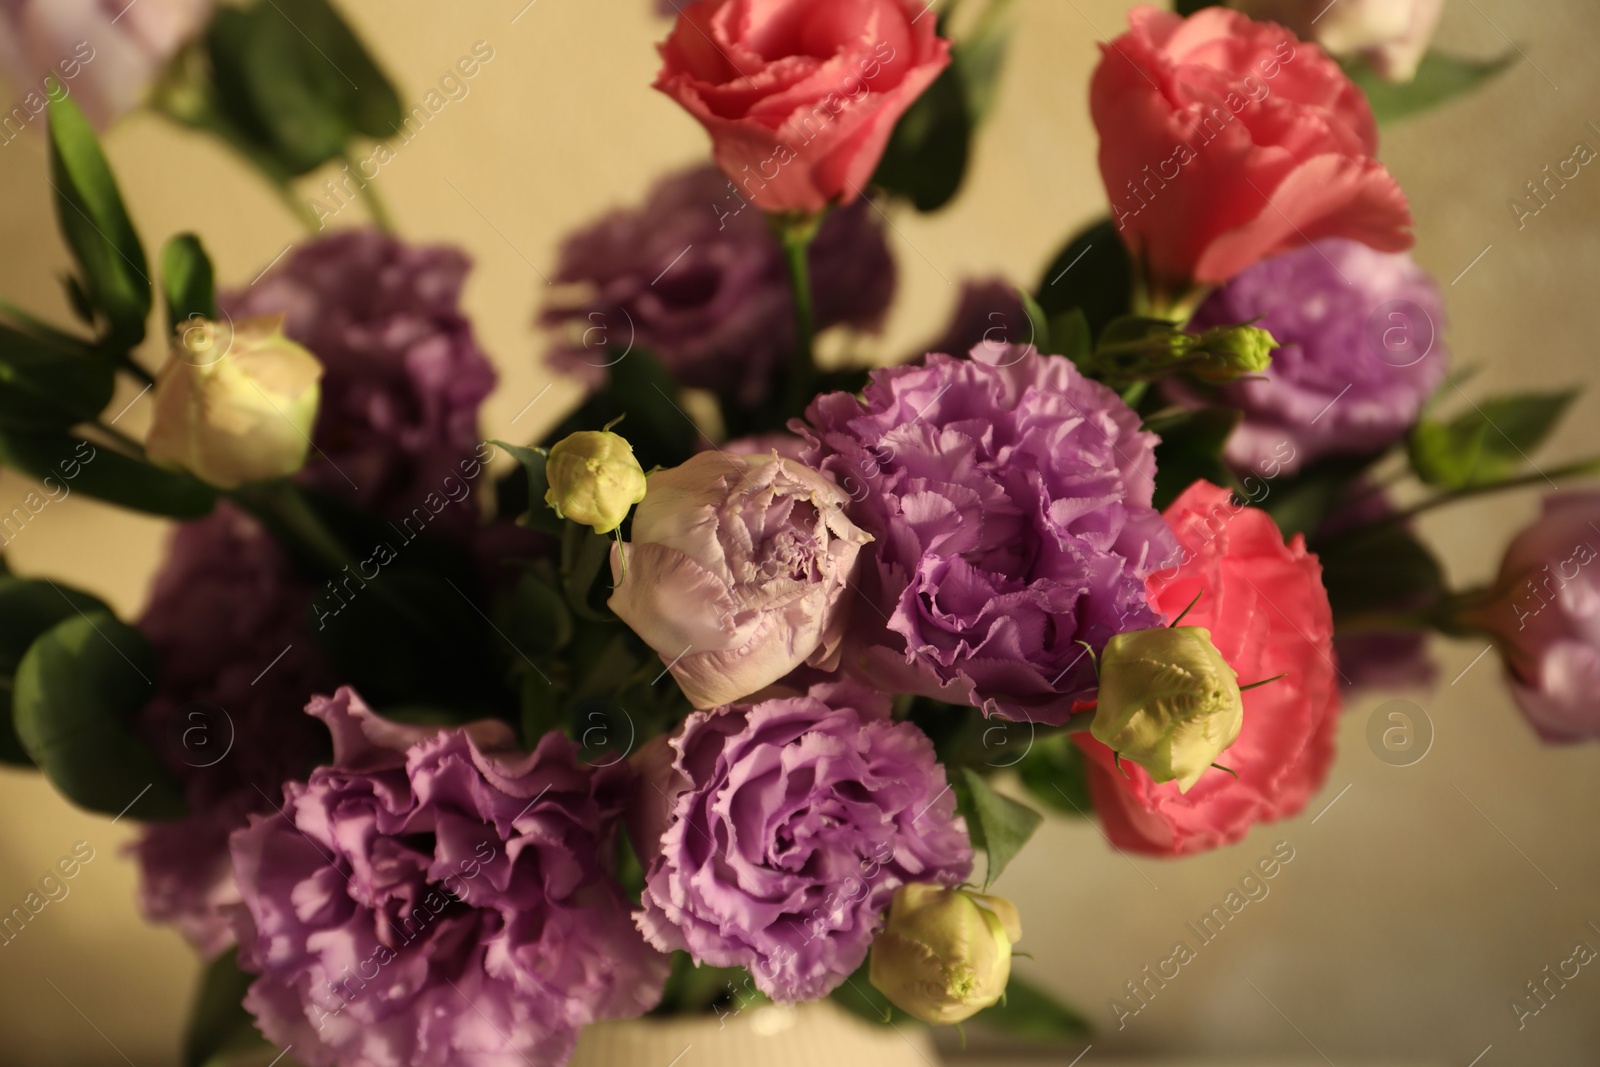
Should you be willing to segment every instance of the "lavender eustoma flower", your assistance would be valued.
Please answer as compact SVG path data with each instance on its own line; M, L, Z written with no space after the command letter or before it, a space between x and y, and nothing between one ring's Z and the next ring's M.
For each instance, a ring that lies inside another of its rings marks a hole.
M1402 438L1414 422L1424 402L1443 379L1450 359L1440 339L1445 323L1442 297L1432 279L1405 254L1380 253L1356 241L1329 239L1265 260L1235 277L1203 303L1188 328L1192 330L1249 322L1269 331L1280 344L1262 380L1239 381L1218 389L1216 403L1243 411L1243 420L1226 445L1226 459L1237 469L1279 469L1286 441L1292 458L1280 466L1291 473L1307 462L1329 455L1376 453ZM1198 407L1201 398L1184 386L1168 388L1177 401Z
M299 480L392 519L409 514L431 494L443 497L446 483L479 446L478 414L497 377L460 308L460 292L471 262L452 246L414 246L372 230L343 231L304 245L250 287L222 298L223 310L235 318L286 313L286 335L308 348L324 365L321 405L313 437L316 447ZM449 507L446 522L459 527L472 525L471 507Z
M566 238L555 281L586 287L581 297L553 302L543 311L541 322L566 331L549 352L553 366L594 386L604 379L606 369L636 347L657 357L681 385L713 391L745 408L758 406L768 394L775 376L796 353L793 302L781 248L761 211L740 201L730 181L714 166L702 166L662 179L639 208L618 210ZM809 250L816 329L844 325L875 332L895 294L895 266L872 205L865 200L829 214Z
M958 885L970 873L972 854L965 827L928 738L915 726L845 705L837 694L831 704L809 695L694 713L670 743L671 763L661 751L641 751L638 762L657 773L640 787L642 805L664 805L665 811L641 820L645 839L635 843L646 863L646 886L637 922L651 943L664 950L684 949L699 963L748 967L758 988L779 1002L816 999L839 985L863 962L896 887L912 882Z
M716 707L750 695L805 664L829 670L836 666L849 608L848 590L861 546L870 539L845 516L846 498L839 488L806 465L773 452L765 455L702 451L681 466L649 475L646 497L635 512L629 543L613 548L612 567L616 588L607 604L660 656L696 708Z
M1064 357L1039 355L1029 346L977 347L968 361L932 353L923 365L877 370L862 397L836 392L818 398L807 411L808 459L851 495L850 517L875 538L859 571L860 594L845 641L844 666L880 687L980 707L989 715L1059 724L1096 681L1084 643L1097 648L1116 633L1162 625L1164 619L1145 604L1143 575L1165 564L1177 548L1171 531L1152 506L1155 436L1139 429L1140 419L1112 390L1085 378Z
M334 734L335 762L284 788L282 814L257 815L231 839L234 867L243 902L237 913L241 967L257 976L244 1001L263 1033L310 1067L519 1067L566 1062L580 1027L598 1019L636 1017L659 1001L669 960L646 945L630 918L630 905L606 864L629 790L627 764L600 769L579 764L574 743L553 732L530 753L510 752L511 732L496 721L451 730L386 723L347 688L308 707Z

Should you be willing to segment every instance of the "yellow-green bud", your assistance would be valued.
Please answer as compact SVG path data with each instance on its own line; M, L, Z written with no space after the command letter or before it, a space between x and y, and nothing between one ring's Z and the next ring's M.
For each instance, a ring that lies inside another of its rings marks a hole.
M154 389L152 424L146 438L146 453L154 464L185 469L208 484L224 489L288 476L304 465L319 404L322 366L311 353L282 334L282 315L224 323L194 319L180 326Z
M1000 1001L1009 980L1013 943L1021 938L1020 920L1014 904L1003 898L929 884L909 884L899 888L892 899L886 924L872 944L868 979L892 1004L918 1019L931 1024L955 1024Z
M1271 354L1279 345L1267 330L1247 325L1210 328L1197 337L1189 354L1204 357L1193 367L1192 374L1203 380L1215 383L1230 382L1244 376L1261 374L1271 366Z
M1144 768L1155 783L1177 780L1180 791L1186 793L1239 734L1244 717L1237 675L1216 649L1206 628L1179 626L1116 634L1106 645L1101 659L1097 709L1089 732L1121 757Z
M607 430L574 432L551 448L546 465L548 485L545 502L562 517L593 528L597 533L606 534L616 529L646 494L646 476L627 439Z

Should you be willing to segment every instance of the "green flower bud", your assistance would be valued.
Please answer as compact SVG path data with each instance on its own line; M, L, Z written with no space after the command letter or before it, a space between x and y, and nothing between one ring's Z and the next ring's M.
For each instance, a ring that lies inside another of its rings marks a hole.
M908 884L898 889L892 900L886 925L872 944L868 979L892 1004L918 1019L931 1024L959 1023L1000 1000L1009 979L1013 943L1021 937L1020 920L1014 904L1003 898L929 884Z
M1192 373L1202 380L1214 383L1234 381L1243 376L1261 374L1271 365L1271 354L1279 345L1267 330L1247 325L1214 327L1200 334L1187 355L1202 357L1192 368Z
M547 456L546 473L549 486L544 501L563 518L592 527L596 533L605 534L615 530L646 494L646 476L627 439L608 430L575 432L554 445Z
M195 319L179 327L167 362L159 373L154 389L152 423L145 442L147 457L158 465L184 469L211 485L224 489L288 476L304 465L320 400L321 365L311 353L282 334L282 315L222 323Z
M1142 766L1156 784L1176 780L1185 793L1239 735L1244 709L1236 674L1215 647L1206 628L1179 625L1117 634L1106 644L1101 660L1097 709L1089 732L1121 757Z

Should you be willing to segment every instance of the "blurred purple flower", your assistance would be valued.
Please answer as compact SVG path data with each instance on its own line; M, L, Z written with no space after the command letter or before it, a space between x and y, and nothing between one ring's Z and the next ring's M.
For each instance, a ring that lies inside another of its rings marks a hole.
M740 201L727 178L712 165L670 175L655 186L639 208L617 210L565 239L555 281L584 286L583 294L550 303L541 314L541 322L562 332L548 355L554 366L597 387L606 370L635 348L652 354L684 386L711 390L742 407L758 407L767 396L776 374L797 353L793 306L782 250L760 209ZM871 202L864 200L829 213L809 251L817 330L843 325L865 330L878 330L896 288L896 269Z
M1441 340L1445 322L1442 298L1433 280L1405 254L1380 253L1358 242L1329 239L1267 259L1237 276L1200 306L1189 330L1256 321L1280 342L1264 380L1242 381L1217 389L1214 403L1242 410L1244 419L1227 444L1226 458L1236 469L1281 469L1289 472L1326 455L1376 453L1400 440L1415 421L1423 403L1444 378L1450 358ZM1185 385L1169 385L1170 395L1190 407L1208 402ZM1293 456L1285 462L1282 447L1287 442Z
M287 335L305 346L325 365L321 406L313 437L316 448L298 480L391 519L412 513L431 493L443 497L446 479L456 476L479 446L478 417L481 404L493 389L497 377L460 308L460 291L470 264L464 253L451 246L413 246L373 230L342 231L303 245L247 289L223 296L222 309L234 318L285 313ZM469 504L447 509L456 525L470 525L474 511Z
M668 959L644 944L608 862L630 785L626 762L601 770L578 763L576 746L556 732L545 736L532 753L515 752L510 729L494 721L451 730L386 723L347 688L309 707L334 733L334 763L284 787L282 814L257 815L231 839L234 867L243 902L237 910L241 968L258 976L244 1000L265 1035L311 1067L445 1067L458 1064L498 1067L565 1063L581 1027L598 1019L636 1017L656 1005L669 969Z
M1139 430L1140 419L1112 390L1085 378L1062 356L1039 356L1031 347L975 348L969 361L932 353L923 365L876 370L861 400L842 392L819 397L807 411L808 461L833 478L851 497L850 517L876 540L862 552L858 602L845 640L844 665L880 687L983 708L985 714L1057 724L1069 717L1074 700L1095 688L1094 668L1082 643L1098 648L1115 633L1163 624L1145 602L1144 575L1166 564L1177 549L1173 533L1152 506L1155 435Z
M650 942L663 950L684 949L699 963L748 967L758 988L779 1002L816 999L840 984L863 962L894 890L907 882L961 883L971 871L972 854L967 832L929 740L917 727L806 696L694 713L670 742L645 747L636 757L646 779L637 802L647 810L635 822L638 851L646 863L646 887L637 923Z
M141 730L183 784L191 814L179 821L150 825L134 848L141 870L140 906L151 921L174 922L204 956L215 955L232 941L219 907L234 898L226 858L226 837L252 811L267 809L285 780L304 776L327 751L326 733L317 722L297 713L314 692L331 689L335 680L309 634L309 605L314 589L262 527L230 504L222 503L209 517L176 527L138 627L155 649L161 668L158 690L139 716Z
M962 357L982 346L986 350L981 361L995 363L993 354L1006 345L1032 345L1035 341L1034 328L1020 299L1018 287L1000 278L963 280L955 309L941 336L926 345L905 362L919 361L924 353L935 352Z

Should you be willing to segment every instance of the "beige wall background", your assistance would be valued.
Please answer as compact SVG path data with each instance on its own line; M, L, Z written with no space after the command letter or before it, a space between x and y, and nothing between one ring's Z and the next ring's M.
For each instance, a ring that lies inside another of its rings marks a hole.
M1600 967L1588 967L1519 1032L1508 1001L1584 941L1600 948L1600 747L1544 748L1521 723L1480 645L1440 645L1441 685L1420 703L1436 734L1426 758L1401 769L1378 760L1365 741L1376 699L1347 709L1340 756L1324 792L1301 819L1259 829L1239 846L1177 864L1128 859L1108 851L1093 825L1053 819L998 886L1022 907L1032 959L1020 967L1079 1004L1102 1028L1092 1052L1280 1053L1340 1064L1388 1054L1441 1064L1590 1064L1600 1043ZM410 238L461 243L478 261L465 298L503 379L485 414L495 436L552 423L573 394L564 387L546 393L514 431L509 422L546 384L531 323L561 234L611 205L634 201L661 171L704 157L703 135L674 105L648 90L663 29L642 0L341 1L413 103L480 39L496 50L464 100L453 102L383 170L377 184ZM1387 133L1382 154L1413 198L1419 258L1445 284L1452 306L1447 338L1460 363L1481 366L1473 393L1559 385L1593 379L1600 248L1600 172L1584 171L1520 231L1506 202L1546 165L1568 158L1576 140L1599 146L1600 70L1593 61L1600 11L1590 0L1450 0L1439 42L1458 52L1489 56L1516 45L1527 57L1487 91ZM66 900L52 904L0 956L0 1064L173 1064L196 966L176 934L144 925L133 908L134 871L120 853L135 828L72 810L33 774L0 771L0 904L9 909L79 840L96 849ZM884 349L897 352L942 323L960 277L998 272L1030 283L1068 232L1102 209L1085 93L1098 42L1122 28L1125 4L1114 0L1024 0L1010 66L966 194L938 218L897 217L903 296ZM148 246L186 228L203 233L225 283L245 283L302 234L270 193L216 146L139 115L110 133L107 147ZM19 573L60 575L103 594L125 615L139 610L164 528L73 496L38 517L7 552ZM55 279L67 263L52 224L42 140L32 135L0 150L0 293L34 309L62 309ZM1251 904L1120 1032L1107 1002L1152 965L1279 840L1295 850L1265 899ZM1531 492L1434 513L1423 526L1460 583L1488 578L1507 539L1536 509ZM1543 467L1600 450L1600 393L1585 396L1540 460ZM0 475L0 511L26 494L26 483ZM143 428L146 399L121 424Z

